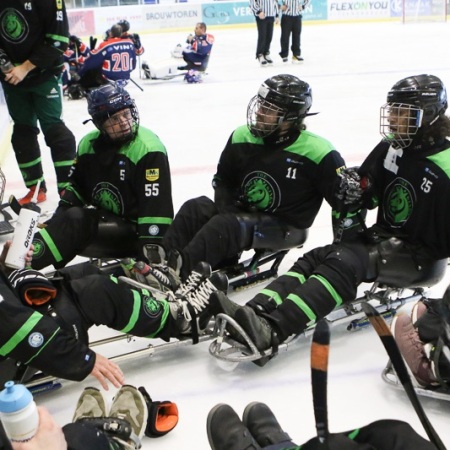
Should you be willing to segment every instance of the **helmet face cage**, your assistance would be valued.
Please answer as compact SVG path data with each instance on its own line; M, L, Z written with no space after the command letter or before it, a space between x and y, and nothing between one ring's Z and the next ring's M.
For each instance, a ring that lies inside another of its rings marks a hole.
M109 113L107 118L103 122L99 129L107 137L114 142L119 143L127 143L134 139L137 133L139 125L139 115L133 101L133 105L124 109L115 112Z
M424 114L423 110L416 106L402 103L394 103L388 102L380 108L380 134L395 148L405 148L409 146L420 128L422 124Z
M257 96L250 101L247 111L247 124L252 134L257 137L266 137L279 131L283 122L291 125L283 128L282 132L287 132L289 129L296 128L302 123L303 119L307 114L312 104L312 96L309 84L292 75L286 74L282 74L269 78L260 86Z
M405 78L397 82L388 93L387 98L387 104L381 108L380 119L380 133L388 140L392 142L394 147L400 148L404 148L411 144L414 136L419 132L420 128L429 127L435 123L438 119L444 115L448 105L446 90L444 85L440 79L433 75L423 74ZM403 126L397 124L401 122Z
M276 132L284 121L286 111L278 106L264 99L258 95L255 95L250 101L247 110L247 126L254 137L266 138Z
M132 140L136 136L139 126L139 114L134 101L123 87L113 84L103 86L91 92L88 98L88 111L96 127L107 137L115 142L127 142ZM129 126L125 125L128 120ZM120 112L124 112L121 114L115 114ZM107 120L112 118L114 120Z

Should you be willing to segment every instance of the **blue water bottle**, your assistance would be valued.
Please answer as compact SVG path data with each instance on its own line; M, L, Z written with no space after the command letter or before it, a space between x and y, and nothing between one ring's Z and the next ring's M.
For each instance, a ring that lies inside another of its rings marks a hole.
M36 434L39 424L39 415L36 404L31 393L24 385L16 384L12 381L5 382L5 389L0 392L0 419L7 435L11 441L23 442L31 439Z

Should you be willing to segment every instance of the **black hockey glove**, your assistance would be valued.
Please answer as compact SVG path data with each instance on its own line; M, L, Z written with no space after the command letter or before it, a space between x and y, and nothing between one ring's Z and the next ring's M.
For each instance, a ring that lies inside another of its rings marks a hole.
M23 304L30 306L39 306L48 302L56 297L57 290L50 280L44 275L38 271L31 269L20 269L12 272L9 276L9 280Z
M356 211L362 208L364 203L364 195L371 186L370 180L366 177L361 178L357 172L357 168L348 168L340 172L338 181L335 192L335 196L338 200L341 206L340 209L350 212Z
M95 47L97 43L97 38L95 38L92 36L90 36L89 43L90 48L92 51Z
M136 49L142 48L141 47L141 43L140 36L137 34L133 34L132 33L131 38Z
M143 395L146 401L148 412L148 417L147 426L144 434L149 437L161 437L174 429L178 422L178 409L176 404L170 401L153 401L144 387L139 387L138 389Z

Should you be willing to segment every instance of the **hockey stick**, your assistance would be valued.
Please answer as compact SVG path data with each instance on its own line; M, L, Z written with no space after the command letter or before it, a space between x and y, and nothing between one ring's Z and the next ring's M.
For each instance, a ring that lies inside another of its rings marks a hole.
M328 449L327 439L329 435L328 424L327 391L327 380L330 334L330 329L327 321L324 318L317 323L313 334L311 348L311 376L313 399L314 410L317 434L318 439L324 450Z
M144 89L136 82L131 78L130 77L130 81L142 91L144 91Z
M399 349L389 327L378 311L370 304L366 302L361 304L362 308L381 340L386 350L399 379L411 402L431 442L436 446L438 450L446 450L445 446L430 422L418 398L413 385L404 361Z

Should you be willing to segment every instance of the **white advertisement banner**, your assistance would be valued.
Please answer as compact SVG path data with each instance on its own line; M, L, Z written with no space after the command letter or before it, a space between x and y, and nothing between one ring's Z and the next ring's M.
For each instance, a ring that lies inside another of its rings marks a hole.
M360 19L383 18L390 18L390 0L328 0L328 20L339 20Z
M122 19L128 20L132 26L131 32L152 31L175 28L193 28L194 24L202 20L202 4L174 3L169 4L162 4L147 6L110 7L106 8L95 8L95 27L98 34L102 33Z

